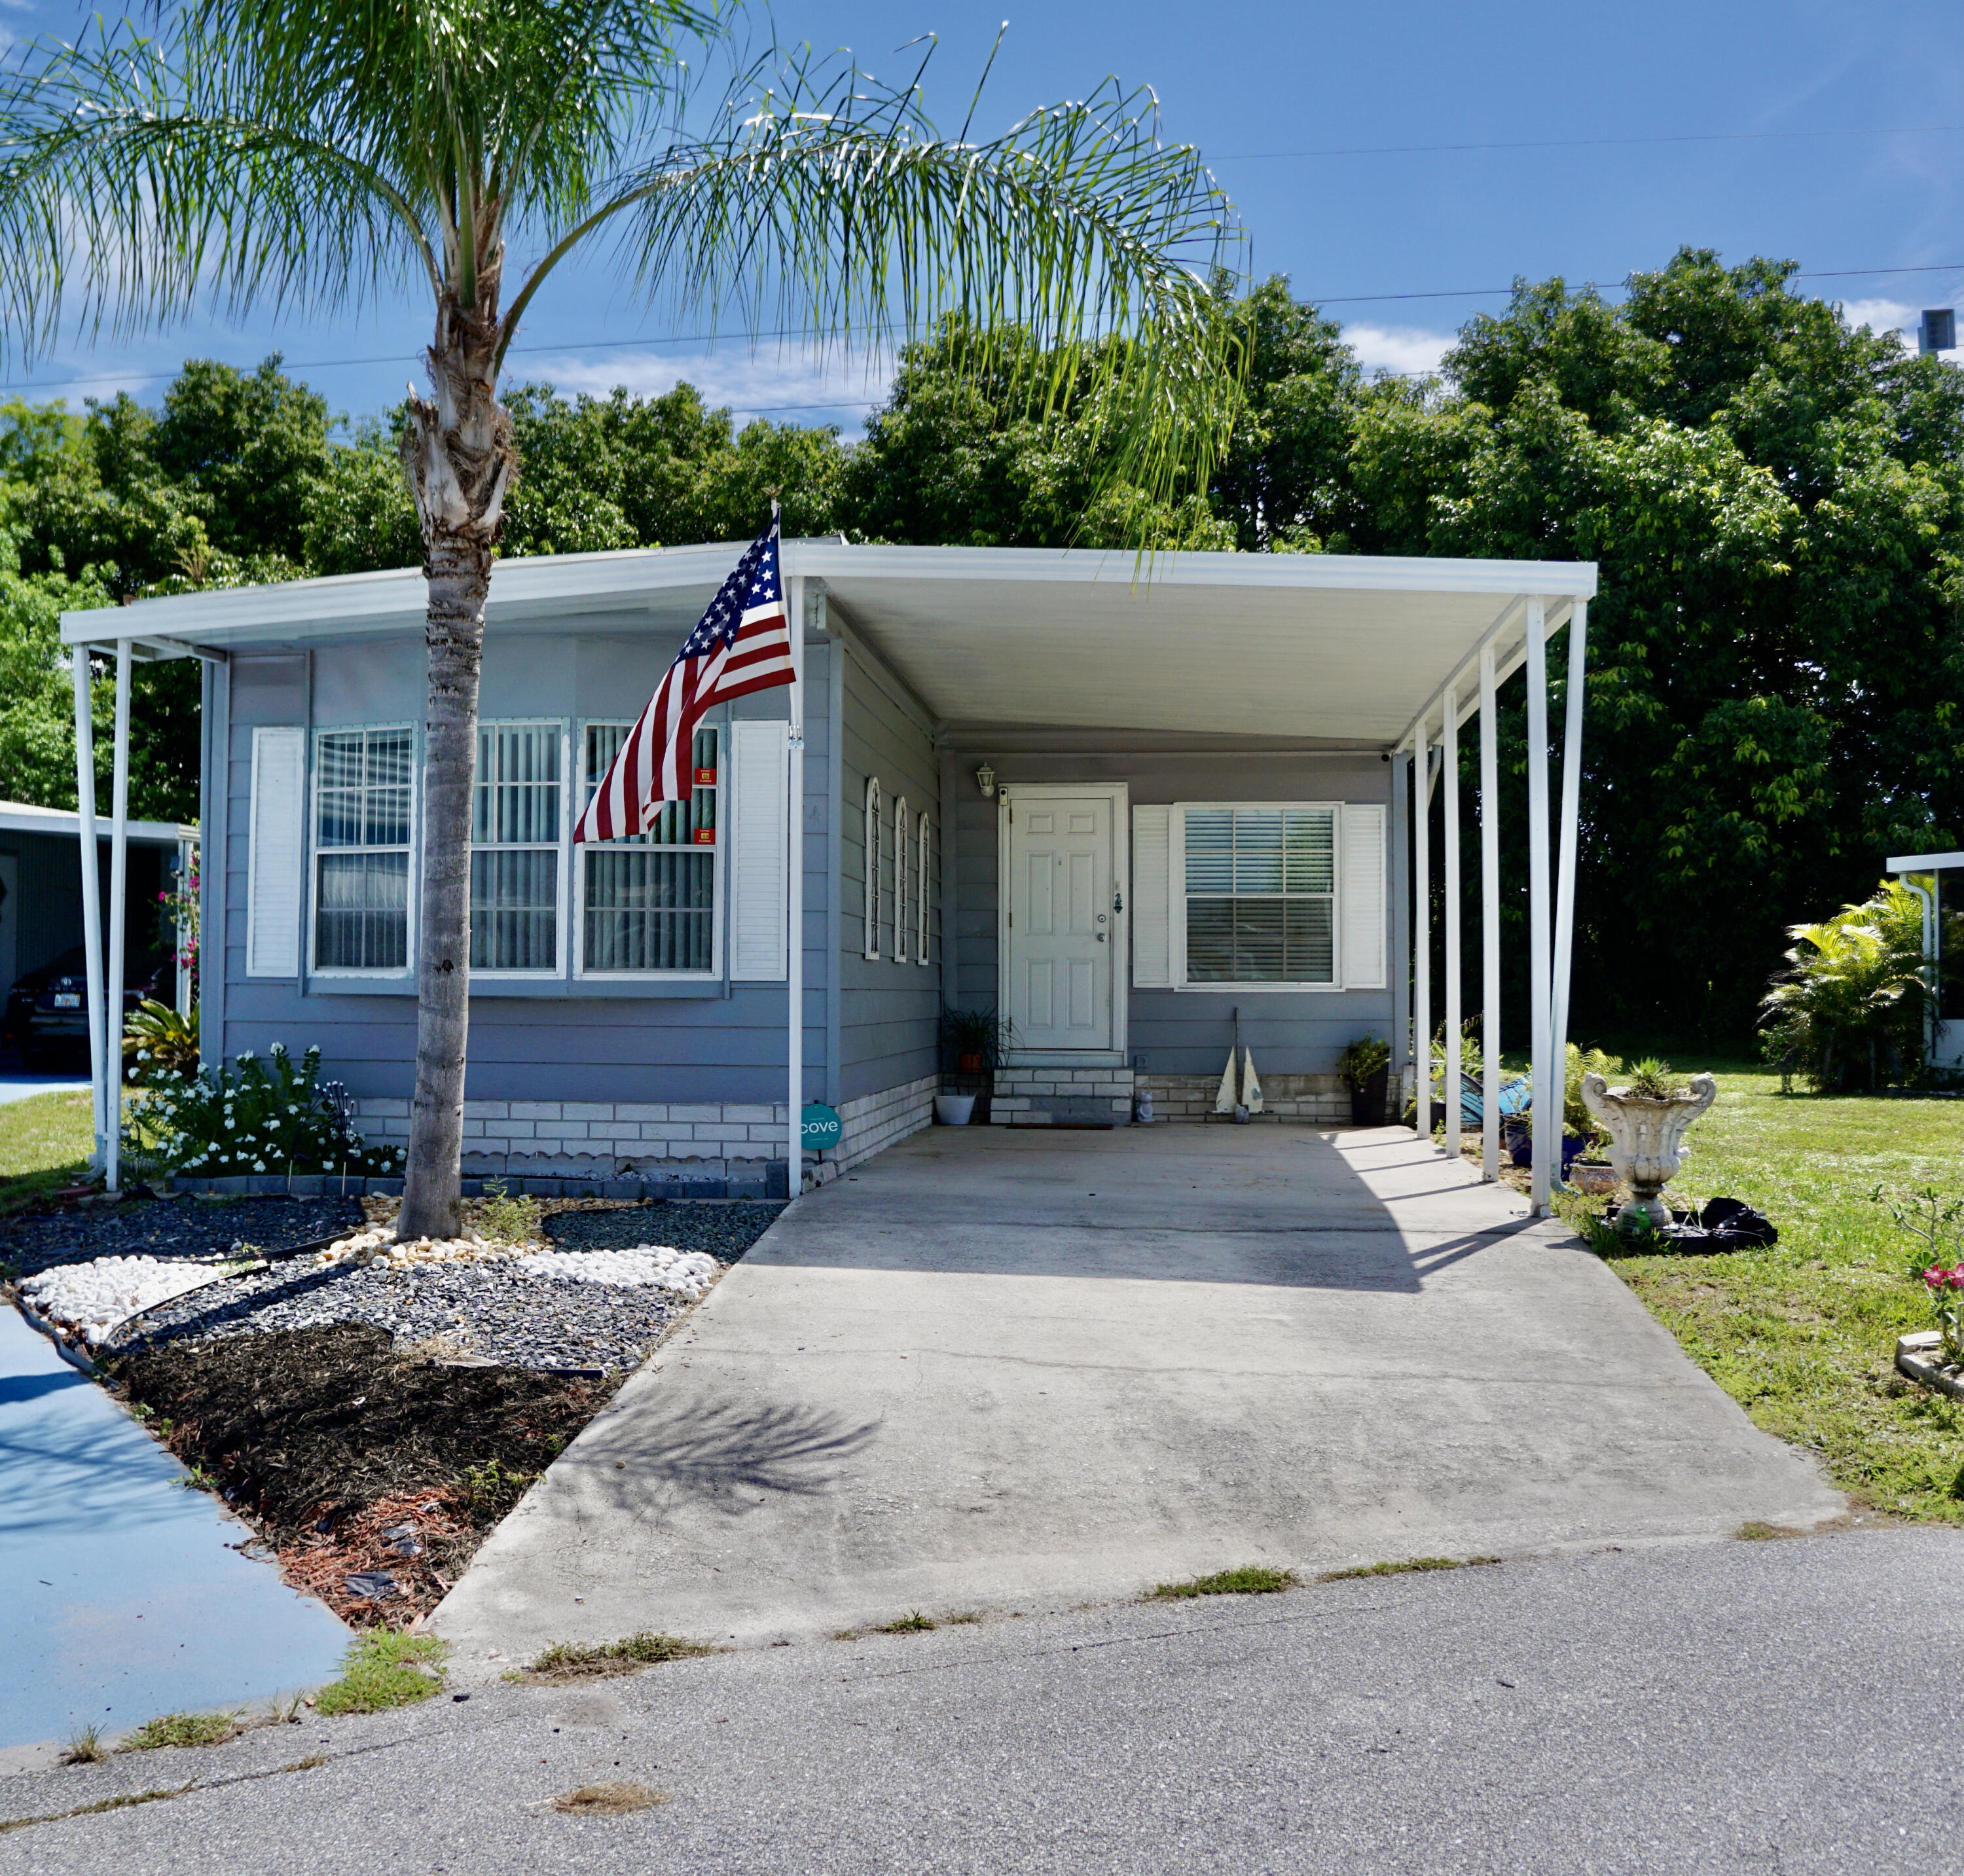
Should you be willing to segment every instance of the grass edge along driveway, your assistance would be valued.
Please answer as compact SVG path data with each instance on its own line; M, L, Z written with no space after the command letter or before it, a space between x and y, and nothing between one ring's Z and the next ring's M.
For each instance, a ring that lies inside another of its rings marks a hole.
M1739 1403L1758 1427L1816 1455L1834 1483L1856 1501L1895 1518L1964 1525L1964 1418L1958 1403L1900 1377L1893 1367L1895 1337L1931 1325L1923 1288L1908 1276L1912 1246L1870 1196L1933 1185L1949 1195L1964 1188L1964 1102L1782 1095L1775 1074L1720 1072L1717 1103L1690 1131L1688 1156L1669 1195L1679 1207L1719 1194L1741 1198L1765 1211L1780 1231L1777 1246L1717 1255L1619 1255L1607 1261L1693 1359Z

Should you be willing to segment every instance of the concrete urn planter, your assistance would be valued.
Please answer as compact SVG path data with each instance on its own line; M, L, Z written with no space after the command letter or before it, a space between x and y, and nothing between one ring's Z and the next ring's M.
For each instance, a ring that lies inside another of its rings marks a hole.
M1684 1137L1690 1125L1713 1104L1716 1092L1715 1080L1709 1072L1692 1077L1686 1096L1659 1100L1635 1095L1627 1088L1610 1089L1600 1074L1585 1075L1580 1089L1584 1105L1610 1136L1609 1161L1618 1178L1631 1189L1632 1200L1619 1214L1619 1225L1632 1230L1639 1214L1660 1227L1670 1223L1670 1215L1658 1195L1679 1169L1685 1156Z

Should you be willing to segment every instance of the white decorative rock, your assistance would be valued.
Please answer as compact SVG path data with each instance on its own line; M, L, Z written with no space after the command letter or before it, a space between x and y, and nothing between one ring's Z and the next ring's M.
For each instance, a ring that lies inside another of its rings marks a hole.
M1686 1157L1683 1139L1690 1125L1713 1104L1716 1093L1715 1079L1709 1072L1691 1078L1687 1096L1661 1101L1633 1094L1628 1087L1610 1089L1600 1074L1585 1075L1581 1090L1584 1104L1610 1136L1609 1159L1619 1179L1629 1185L1633 1197L1618 1216L1621 1228L1633 1228L1634 1217L1641 1214L1660 1227L1672 1222L1659 1195Z

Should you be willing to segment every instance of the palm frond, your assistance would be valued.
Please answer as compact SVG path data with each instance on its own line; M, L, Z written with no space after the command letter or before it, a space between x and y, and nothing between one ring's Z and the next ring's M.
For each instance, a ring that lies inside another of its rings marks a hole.
M1215 282L1242 239L1231 204L1192 149L1160 142L1155 98L1109 82L1089 99L1039 111L990 140L972 143L939 136L920 102L919 85L882 88L848 63L829 69L775 55L729 94L714 133L676 144L617 184L570 240L544 258L512 304L515 323L541 279L573 243L611 225L621 260L646 290L665 293L693 317L802 330L819 345L849 345L856 334L903 342L937 331L958 334L957 370L979 377L1003 372L1041 412L1089 386L1118 444L1117 473L1164 496L1184 477L1202 486L1233 419L1244 348Z

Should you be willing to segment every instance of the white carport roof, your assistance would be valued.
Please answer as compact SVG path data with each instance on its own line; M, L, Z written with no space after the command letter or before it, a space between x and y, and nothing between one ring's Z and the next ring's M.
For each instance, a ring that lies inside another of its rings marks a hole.
M1539 601L1550 632L1597 588L1593 563L1326 556L1168 553L1141 562L1125 552L854 546L833 540L786 541L786 571L821 580L842 621L903 676L944 722L967 726L1090 726L1272 737L1390 749L1453 681L1469 714L1479 647L1492 643L1503 677L1523 657L1530 601ZM119 611L64 614L63 641L96 645L126 634L152 656L299 647L419 630L424 608L421 573L405 570L138 601ZM741 544L501 562L493 579L486 630L685 629L729 571Z

